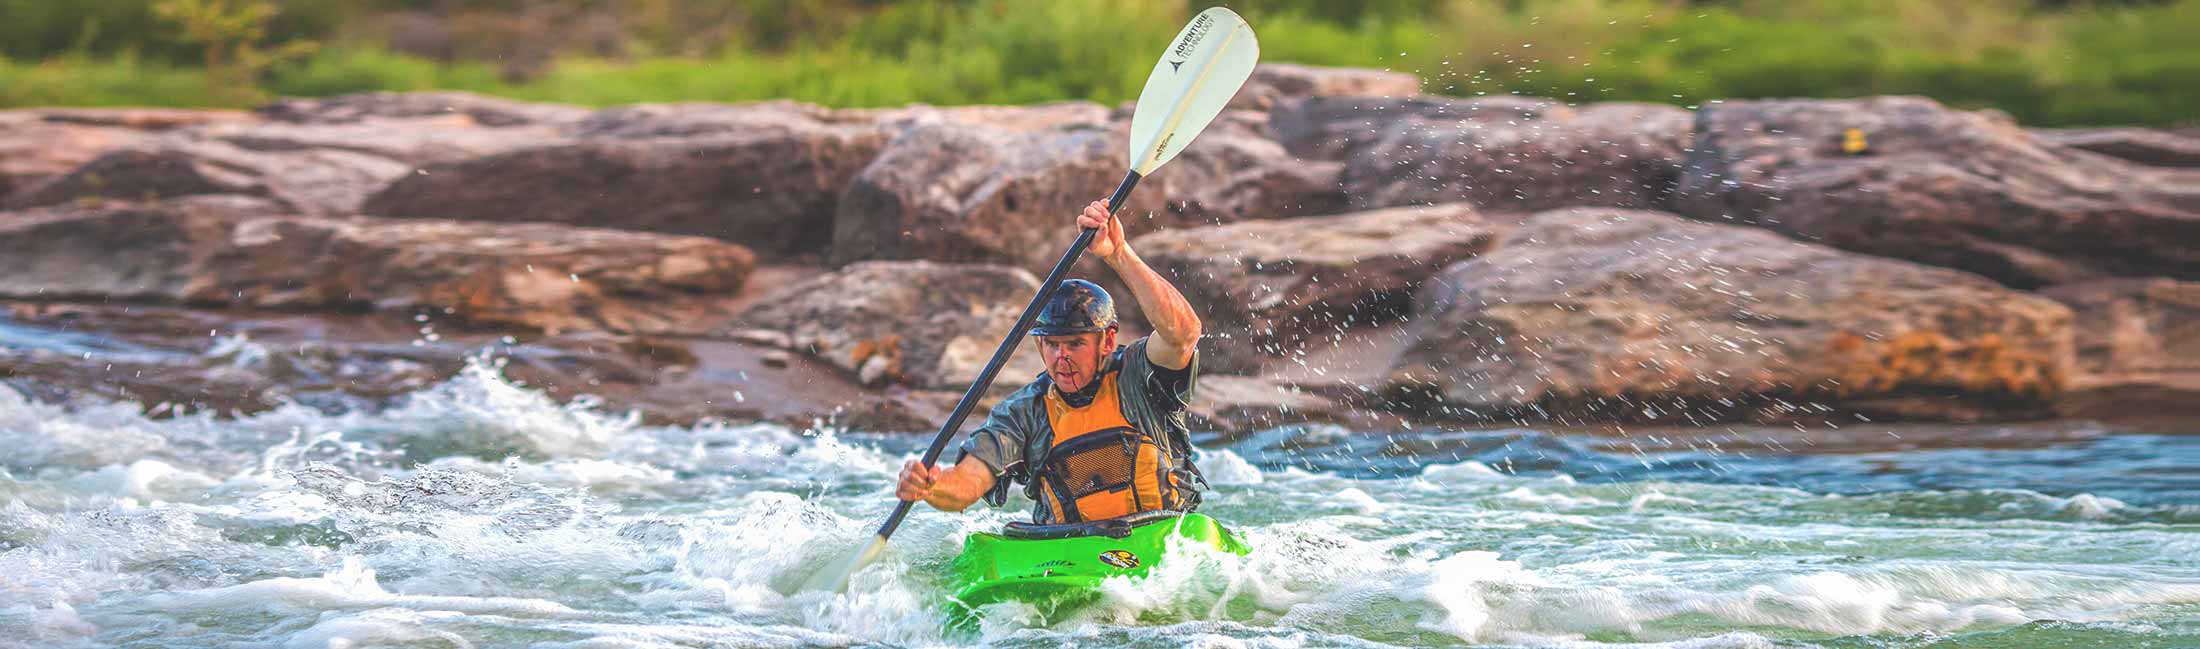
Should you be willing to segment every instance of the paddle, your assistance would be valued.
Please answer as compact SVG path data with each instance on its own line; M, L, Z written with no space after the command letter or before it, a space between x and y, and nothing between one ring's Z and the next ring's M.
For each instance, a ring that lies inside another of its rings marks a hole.
M1176 37L1155 66L1138 99L1131 129L1128 173L1108 201L1110 213L1121 207L1139 180L1173 158L1217 116L1249 76L1258 60L1258 46L1249 24L1232 11L1218 6L1199 13ZM920 461L927 467L932 467L1029 328L1038 311L1097 234L1097 229L1085 229L1050 271L1038 291L976 379L957 404ZM853 573L876 558L915 503L902 500L866 547L833 574L833 590L843 590Z

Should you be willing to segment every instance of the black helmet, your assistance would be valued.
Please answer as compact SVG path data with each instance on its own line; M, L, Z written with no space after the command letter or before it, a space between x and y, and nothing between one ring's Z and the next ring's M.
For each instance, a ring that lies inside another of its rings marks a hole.
M1039 313L1029 334L1035 336L1053 336L1103 331L1118 321L1112 298L1098 285L1084 280L1070 279L1062 282Z

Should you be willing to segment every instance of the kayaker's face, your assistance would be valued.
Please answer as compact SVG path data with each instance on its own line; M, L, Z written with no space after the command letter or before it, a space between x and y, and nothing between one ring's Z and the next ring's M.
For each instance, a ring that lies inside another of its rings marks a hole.
M1057 387L1067 392L1075 392L1084 388L1097 374L1103 362L1115 347L1115 329L1111 327L1107 331L1081 334L1036 337L1037 345L1047 366L1050 377Z

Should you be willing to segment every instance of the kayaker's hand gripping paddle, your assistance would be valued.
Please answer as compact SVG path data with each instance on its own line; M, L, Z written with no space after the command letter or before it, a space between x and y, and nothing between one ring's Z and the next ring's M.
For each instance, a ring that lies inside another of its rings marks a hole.
M1137 101L1130 135L1129 172L1107 202L1110 213L1120 209L1139 180L1176 156L1218 115L1250 75L1258 59L1258 45L1250 26L1236 13L1217 6L1201 12L1177 35L1155 66ZM1034 321L1034 317L1097 234L1097 229L1085 229L1046 276L1042 286L949 416L921 460L926 467L932 467ZM874 560L914 505L913 501L901 501L867 546L832 574L832 590L843 590L854 572Z

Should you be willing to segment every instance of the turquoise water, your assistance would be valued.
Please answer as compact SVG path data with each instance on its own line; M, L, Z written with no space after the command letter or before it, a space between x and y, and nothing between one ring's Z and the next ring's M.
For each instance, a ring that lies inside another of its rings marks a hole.
M2038 448L1910 450L1826 456L1696 449L1636 452L1632 441L1561 436L1533 430L1372 434L1322 427L1285 428L1233 439L1205 435L1202 465L1215 485L1204 510L1238 529L1256 548L1250 557L1179 554L1149 581L1110 583L1104 603L1055 626L1033 627L1029 612L1000 606L977 635L944 634L939 574L968 532L995 529L1024 508L912 515L881 561L857 574L848 595L803 591L802 583L860 546L889 509L892 472L925 441L913 436L744 424L662 427L551 400L505 381L486 363L383 412L331 415L296 406L242 419L144 419L134 403L66 408L0 392L0 646L599 647L1069 645L1197 646L2200 647L2200 437L2107 433L2081 421L2028 425L2070 440Z

